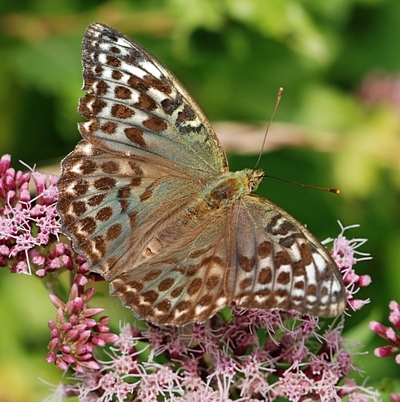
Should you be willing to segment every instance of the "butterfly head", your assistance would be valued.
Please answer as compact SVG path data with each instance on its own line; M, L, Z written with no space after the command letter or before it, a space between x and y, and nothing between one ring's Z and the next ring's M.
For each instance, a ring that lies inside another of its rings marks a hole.
M256 191L260 183L264 176L264 171L260 169L255 170L251 169L244 169L245 174L248 181L248 186L249 192L253 192Z

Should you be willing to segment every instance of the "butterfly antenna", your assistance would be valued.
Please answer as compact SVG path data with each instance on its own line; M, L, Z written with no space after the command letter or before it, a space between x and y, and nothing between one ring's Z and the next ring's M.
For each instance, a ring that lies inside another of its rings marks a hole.
M340 190L338 189L332 188L322 187L311 185L305 184L282 178L270 175L265 175L262 177L267 178L271 178L286 182L297 185L303 187L321 190L323 191L327 191L336 194L340 194Z
M283 95L284 90L283 87L280 87L279 89L277 98L274 109L267 126L262 145L260 153L257 161L255 165L254 169L256 169L261 159L267 136L270 126L273 120L278 107L280 102Z

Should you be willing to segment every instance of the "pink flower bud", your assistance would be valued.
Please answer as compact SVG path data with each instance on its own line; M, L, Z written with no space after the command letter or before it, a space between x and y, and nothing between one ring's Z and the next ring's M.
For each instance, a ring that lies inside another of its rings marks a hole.
M56 356L53 352L49 352L47 355L45 360L49 363L54 363L56 360Z
M380 357L388 357L393 355L393 354L396 350L397 349L393 347L388 345L386 346L384 346L376 348L374 351L375 356Z

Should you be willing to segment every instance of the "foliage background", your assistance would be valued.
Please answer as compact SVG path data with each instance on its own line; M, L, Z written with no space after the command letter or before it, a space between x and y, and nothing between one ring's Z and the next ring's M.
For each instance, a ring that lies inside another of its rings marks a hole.
M339 0L335 1L245 0L121 0L117 1L37 0L5 2L0 2L0 152L12 154L14 167L21 168L18 159L40 167L58 163L74 146L80 137L75 125L80 118L76 113L77 100L81 95L81 41L85 28L93 21L105 22L141 42L167 64L188 88L211 121L245 122L257 125L263 132L274 105L278 88L282 85L286 91L267 141L274 136L274 126L295 134L263 157L260 166L269 174L305 183L341 188L341 196L306 189L266 179L258 192L283 207L309 227L321 239L338 234L337 218L345 225L359 223L362 227L346 233L349 237L366 237L370 240L362 249L372 254L373 260L359 264L360 271L371 275L374 283L360 294L361 298L371 298L371 304L346 321L347 337L363 342L368 353L359 357L369 384L389 391L399 387L399 367L390 359L385 360L374 357L373 348L383 344L366 327L371 319L387 322L389 300L400 299L400 108L400 2L396 0ZM38 377L55 384L59 382L60 372L44 362L49 335L46 322L55 317L55 311L38 279L11 275L3 269L0 282L0 401L37 401L49 394L49 386L39 381ZM254 166L257 156L229 152L232 170ZM113 300L108 302L108 313L118 326L118 319L132 316ZM366 79L372 75L374 84L365 90ZM245 133L238 138L245 144L248 140ZM261 137L254 148L261 149Z

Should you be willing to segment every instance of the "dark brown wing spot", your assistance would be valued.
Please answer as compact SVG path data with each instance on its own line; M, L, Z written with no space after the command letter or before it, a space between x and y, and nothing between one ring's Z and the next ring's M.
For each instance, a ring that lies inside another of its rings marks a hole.
M279 226L277 234L284 236L288 234L288 233L295 232L296 230L295 226L291 223L289 221L285 221Z
M305 267L303 261L300 260L292 263L293 273L294 276L304 276L306 273Z
M264 285L272 282L272 272L271 268L267 267L268 268L262 268L264 269L260 270L258 278L258 283Z
M132 281L128 283L130 284L129 285L134 291L139 292L143 289L144 285L142 282L136 281Z
M260 290L256 292L255 293L256 296L259 296L264 298L270 296L271 292L271 290L269 289L262 289L264 290Z
M72 208L72 212L78 216L78 217L85 213L87 209L86 206L85 202L81 201L75 201L71 203Z
M164 313L168 313L171 307L171 302L168 300L162 300L162 301L158 303L153 307L156 309Z
M118 198L129 198L131 193L131 191L130 187L123 187L118 190Z
M97 65L94 70L95 74L99 77L102 76L103 72L103 67L102 67L99 65Z
M309 265L312 261L312 255L306 243L304 243L300 245L300 249L301 259L303 263L305 266Z
M135 104L136 107L149 111L154 111L157 107L157 105L155 101L151 97L144 93L140 93L139 100Z
M134 211L128 214L128 215L131 229L136 228L137 222L137 213L138 212Z
M96 92L95 90L96 95L100 96L106 94L109 86L108 85L105 81L101 80L99 80L95 86Z
M113 122L106 122L101 128L102 132L106 134L114 134L116 132L117 124Z
M174 285L175 281L173 278L167 278L163 280L162 280L158 286L158 290L162 292L163 292L169 289Z
M281 285L285 285L289 283L291 279L291 276L289 272L282 272L278 275L277 280L277 282Z
M109 174L116 174L119 170L119 164L118 164L115 162L110 160L110 161L105 162L101 165L101 169L104 173Z
M106 64L112 67L120 67L121 63L121 62L117 57L109 55L107 55L107 59Z
M97 190L104 191L109 190L115 188L116 184L116 180L110 177L105 177L95 180L94 185L94 186Z
M201 306L211 306L212 304L213 299L208 295L206 295L201 297L197 304Z
M81 164L80 169L83 175L89 175L93 173L96 170L97 166L95 162L88 159L87 159Z
M119 212L124 213L128 210L129 206L129 202L126 200L118 200L118 201L120 205L121 211Z
M198 292L202 286L203 282L204 281L200 278L195 278L190 284L187 291L190 296L192 296Z
M96 220L98 220L102 222L108 221L111 217L113 215L113 211L111 207L108 206L101 209L96 213Z
M95 97L88 94L86 94L85 97L80 100L79 109L79 113L84 116L87 117L96 116L107 106L107 102L101 99Z
M240 290L242 291L251 286L253 282L251 278L247 278L243 280L242 280L239 285Z
M274 295L281 297L286 297L288 296L288 292L287 290L282 288L279 288L274 291Z
M114 104L111 109L111 115L116 118L122 119L126 119L129 118L135 114L134 110L133 110L126 106L119 104Z
M90 197L87 202L88 205L92 207L100 205L104 199L106 195L104 194L98 194L100 195L95 195Z
M211 276L207 277L206 282L205 284L208 289L213 289L217 287L220 281L220 277L219 277L215 275L209 275Z
M318 293L317 288L315 285L311 284L312 285L308 285L306 292L307 296L317 296Z
M91 234L95 231L97 226L96 223L96 222L93 217L85 217L87 218L83 218L80 222L80 225L81 231L88 233L86 234Z
M255 257L253 257L249 258L243 255L240 255L238 259L239 264L244 271L248 272L252 271L255 266L255 261L256 263Z
M89 186L88 182L84 179L80 179L74 186L73 189L75 193L75 194L79 195L87 193Z
M135 187L140 185L142 181L143 180L139 177L133 177L131 180L130 184Z
M121 234L122 232L122 225L118 223L111 226L107 231L107 239L112 241L113 240L117 239Z
M153 184L154 183L150 184L140 196L140 201L143 202L150 198L153 194L153 188L154 188Z
M174 299L175 298L181 295L184 290L184 286L178 286L180 287L176 287L171 293L171 295Z
M168 82L164 82L152 76L148 75L144 77L144 81L145 81L147 86L150 87L154 88L168 95L171 93L171 86Z
M189 301L182 301L177 304L176 303L175 309L179 311L189 310L191 309L192 303Z
M117 70L113 70L112 73L112 78L117 81L118 81L122 78L123 74L119 71Z
M125 128L124 132L127 138L132 142L142 147L144 147L146 144L143 137L143 131L135 127Z
M279 243L282 246L286 248L291 248L296 240L296 239L298 236L298 234L296 233L292 233L292 234L283 238L280 238Z
M183 110L182 111L178 113L177 122L179 124L181 124L187 121L191 121L195 119L196 115L194 111L187 105L185 105Z
M155 291L150 290L145 292L144 291L141 295L143 298L145 303L152 304L156 301L158 297L158 293Z
M305 285L305 282L303 281L299 281L294 283L294 288L299 289L304 289Z
M289 256L286 252L281 251L275 254L275 265L277 268L283 265L289 265L291 264L291 260Z
M174 99L166 98L168 99L164 99L161 103L161 105L166 114L170 115L178 108L179 108L182 103L182 99L180 98Z
M122 86L117 86L114 91L116 98L121 99L130 99L132 95L132 93L130 89L126 87Z
M258 247L257 249L258 255L261 259L268 258L266 257L270 256L273 248L271 242L265 241L263 241Z
M282 215L281 214L277 214L273 216L273 217L268 223L265 229L268 233L271 233L276 234L275 229L274 229L278 222L282 217Z
M149 307L145 300L145 302L144 302L138 297L133 297L130 299L130 303L134 308L138 315L142 317L147 316L149 311ZM128 301L129 300L126 296L126 291L122 292L121 290L120 294L123 295L124 301Z
M167 129L167 125L164 120L161 119L156 117L153 117L145 121L143 121L143 125L150 130L158 133Z
M138 77L136 76L131 76L128 80L128 85L137 90L140 92L146 91L149 89L150 85Z
M139 177L144 175L143 170L140 168L141 167L134 162L135 161L129 160L128 163L132 170L135 174L135 175Z
M143 279L145 282L150 281L152 281L156 279L161 275L162 271L163 270L157 269L153 269L153 270L146 274L144 278Z

